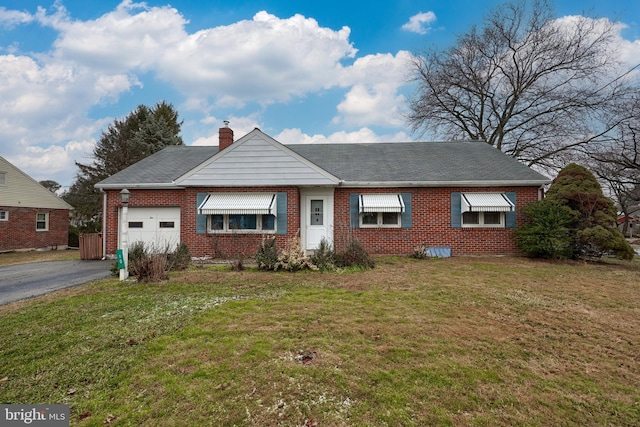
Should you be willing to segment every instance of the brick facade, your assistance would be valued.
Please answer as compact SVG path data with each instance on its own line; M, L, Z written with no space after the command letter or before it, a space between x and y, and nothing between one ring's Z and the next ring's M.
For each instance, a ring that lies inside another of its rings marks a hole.
M69 210L65 209L2 207L0 205L0 210L8 212L8 221L0 221L0 251L22 250L46 248L49 249L66 249L68 245L69 221ZM36 231L36 213L48 213L48 230L44 231Z
M526 203L538 201L538 187L497 187L485 188L421 187L416 188L386 188L380 189L336 188L334 195L334 238L336 249L340 250L346 236L352 236L360 240L371 254L393 254L408 255L421 244L432 246L450 246L454 255L518 254L514 241L514 228L454 228L451 224L451 192L516 192L517 224L522 222L521 212ZM300 233L300 190L296 187L253 187L249 188L189 188L177 190L131 190L129 207L181 207L181 241L186 243L193 256L253 256L263 234L197 234L196 229L196 206L197 194L203 192L287 192L287 234L276 234L278 246L282 249L288 240ZM412 226L408 228L350 228L349 195L355 193L395 193L412 192ZM105 224L106 254L114 254L118 244L118 211L121 206L119 191L106 191L107 197Z

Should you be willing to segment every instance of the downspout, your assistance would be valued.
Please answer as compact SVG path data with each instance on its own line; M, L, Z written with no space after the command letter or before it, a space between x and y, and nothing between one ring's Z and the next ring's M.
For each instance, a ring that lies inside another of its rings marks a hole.
M103 236L102 241L102 249L103 255L102 260L106 260L106 244L107 216L107 193L102 189L99 190L103 193L103 217L102 232Z

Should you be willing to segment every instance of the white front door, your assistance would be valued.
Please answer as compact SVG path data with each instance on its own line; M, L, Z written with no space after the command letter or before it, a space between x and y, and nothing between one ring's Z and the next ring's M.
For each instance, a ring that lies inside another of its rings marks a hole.
M301 224L303 247L305 251L313 250L317 248L323 238L333 245L333 189L325 190L301 190L301 197L302 201Z

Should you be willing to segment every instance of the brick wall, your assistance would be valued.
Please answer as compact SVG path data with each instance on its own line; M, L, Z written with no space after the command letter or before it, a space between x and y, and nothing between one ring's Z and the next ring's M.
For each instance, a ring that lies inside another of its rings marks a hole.
M45 248L62 250L67 248L68 244L69 220L69 210L63 209L48 209L5 207L0 207L0 210L7 211L9 216L9 221L0 221L0 251L31 249ZM36 213L49 213L49 226L47 231L36 231Z
M287 241L296 236L299 230L299 192L297 187L263 187L233 188L204 188L189 188L181 190L130 190L130 196L129 207L164 207L181 206L181 241L187 244L192 255L198 257L226 257L254 256L263 237L262 233L248 234L196 234L196 217L197 193L220 192L287 192L287 235L276 235L278 247L284 247ZM121 206L120 198L119 191L107 191L107 199L106 230L103 234L106 240L106 254L113 255L118 247L118 211Z
M375 190L371 189L339 188L335 189L334 212L334 237L336 248L340 250L346 236L353 236L360 240L371 254L396 254L409 255L420 244L431 246L450 246L454 255L509 254L518 253L514 240L514 229L500 228L451 228L450 197L451 192L516 192L518 224L522 221L521 212L525 204L538 200L538 187L458 188L392 188ZM287 235L277 235L277 245L282 249L288 240L298 235L300 226L300 195L298 187L256 187L252 188L190 188L179 190L131 190L129 206L163 207L181 206L181 241L186 243L193 256L253 256L262 238L262 234L196 234L196 206L197 192L286 192L288 205L287 216ZM412 228L349 228L349 194L374 193L412 193ZM121 205L119 191L107 191L108 201L107 205L105 237L107 254L114 254L117 247L117 226L118 210Z
M515 254L519 252L514 241L514 229L506 228L452 228L451 223L451 202L450 196L452 192L516 192L516 208L518 224L522 221L521 212L526 203L538 201L538 188L533 187L452 188L400 188L376 189L338 188L335 193L335 231L334 238L337 251L345 240L345 236L353 236L363 243L368 252L375 254L409 254L421 244L432 246L450 246L454 255ZM400 193L412 192L412 228L350 228L349 205L349 195L367 193Z

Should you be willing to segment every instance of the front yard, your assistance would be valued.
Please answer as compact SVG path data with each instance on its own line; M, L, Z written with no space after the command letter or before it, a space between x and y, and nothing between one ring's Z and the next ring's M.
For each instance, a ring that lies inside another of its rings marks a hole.
M435 260L380 258L376 270L353 273L295 273L233 272L218 268L198 268L171 274L169 282L158 284L123 283L110 279L0 308L0 403L67 403L71 409L71 425L135 425L342 426L453 425L460 426L637 425L640 418L640 264L636 262L606 264L556 263L516 258L454 258Z

